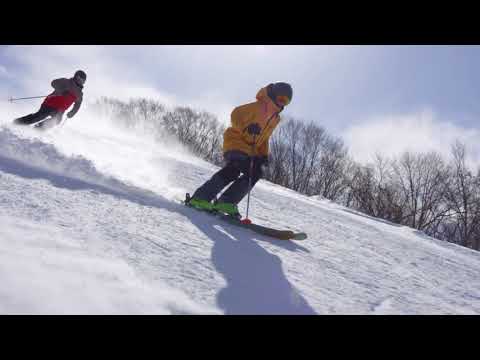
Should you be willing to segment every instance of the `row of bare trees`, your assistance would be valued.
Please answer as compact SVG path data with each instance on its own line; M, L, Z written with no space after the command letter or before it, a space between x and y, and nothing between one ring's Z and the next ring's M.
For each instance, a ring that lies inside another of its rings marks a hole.
M361 211L367 214L420 230L429 235L475 249L480 251L480 173L474 175L467 165L465 145L457 141L451 148L451 160L447 161L439 154L434 152L413 154L408 151L395 159L387 159L378 155L373 163L366 166L356 165L353 173L347 173L348 183L344 205Z
M267 180L310 196L318 195L369 215L414 228L434 237L475 249L480 251L480 172L474 175L467 165L465 146L458 142L452 145L451 157L448 161L438 153L416 153L406 152L400 156L389 159L377 154L374 161L366 165L355 162L348 154L348 150L342 140L329 134L322 126L286 117L270 139L270 163L265 175ZM123 127L140 129L154 135L160 142L172 136L188 147L191 151L206 160L218 165L222 164L222 145L224 128L212 114L196 111L188 107L177 107L170 111L156 101L141 99L125 102L104 98L95 104L96 109L106 114Z
M273 182L307 195L320 195L326 198L336 201L341 197L347 185L345 175L351 163L347 156L347 150L342 141L329 135L324 128L312 123L299 122L292 118L287 118L275 132L270 141L270 164L265 175L266 179Z

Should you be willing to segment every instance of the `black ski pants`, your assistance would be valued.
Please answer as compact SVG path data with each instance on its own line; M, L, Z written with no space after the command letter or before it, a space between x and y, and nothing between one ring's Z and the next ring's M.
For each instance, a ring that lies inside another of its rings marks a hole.
M29 125L37 123L47 118L47 117L51 117L51 121L50 119L45 121L35 126L41 128L46 125L49 127L57 125L61 122L62 118L63 112L61 112L56 109L46 106L42 105L39 110L35 113L19 118L15 119L14 122L17 125Z
M247 195L249 188L250 158L247 154L237 151L231 151L224 154L226 165L216 173L205 183L195 191L193 197L209 201L211 201L229 184L233 182L217 201L237 204ZM252 188L263 175L262 166L265 162L265 158L254 157L253 169L251 182Z

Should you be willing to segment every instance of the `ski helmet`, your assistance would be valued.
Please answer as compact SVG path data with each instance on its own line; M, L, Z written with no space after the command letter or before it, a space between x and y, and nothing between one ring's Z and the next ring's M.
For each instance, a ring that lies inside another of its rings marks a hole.
M290 103L292 99L293 94L293 90L290 84L283 82L279 82L268 85L267 90L268 95L276 105L282 108Z
M78 85L83 87L84 83L85 84L87 76L85 72L81 70L79 70L75 72L74 76L74 80Z

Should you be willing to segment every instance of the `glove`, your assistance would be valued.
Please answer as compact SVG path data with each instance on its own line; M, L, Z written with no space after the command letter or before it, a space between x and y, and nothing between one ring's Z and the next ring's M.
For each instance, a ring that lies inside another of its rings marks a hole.
M67 118L72 118L74 115L71 111L67 113Z
M247 132L251 135L259 135L262 129L261 128L257 123L253 123L247 126Z
M267 167L269 164L269 160L268 156L260 156L262 157L258 157L258 160L262 167Z

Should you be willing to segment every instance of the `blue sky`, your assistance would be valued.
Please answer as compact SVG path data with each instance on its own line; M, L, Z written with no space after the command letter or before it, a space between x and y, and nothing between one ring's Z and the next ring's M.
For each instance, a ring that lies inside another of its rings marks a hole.
M123 98L142 96L154 97L171 104L190 105L213 112L226 123L233 107L253 100L257 90L271 81L290 81L294 89L294 100L285 113L304 120L311 120L326 127L330 132L345 138L355 156L365 159L376 150L392 154L406 149L444 151L456 137L468 143L473 157L480 160L480 150L477 146L480 114L480 68L480 46L203 46L194 46L4 46L0 48L0 95L27 96L48 93L50 79L61 76L70 76L78 68L84 69L89 76L85 91L86 99L92 100L101 95ZM38 104L31 102L32 112Z

